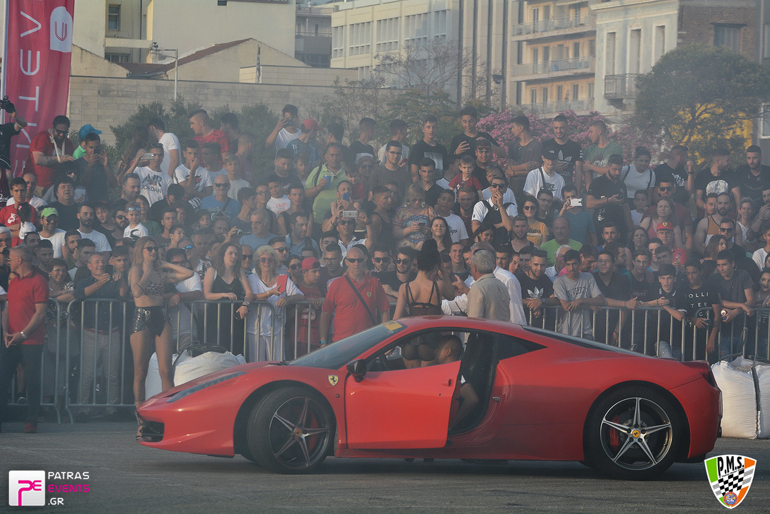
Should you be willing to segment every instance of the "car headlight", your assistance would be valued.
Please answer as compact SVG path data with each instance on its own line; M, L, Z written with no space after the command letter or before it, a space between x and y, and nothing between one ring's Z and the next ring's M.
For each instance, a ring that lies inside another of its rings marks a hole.
M216 378L196 385L175 394L167 400L167 403L172 403L204 389L221 383L245 374L246 372L241 371L221 376Z

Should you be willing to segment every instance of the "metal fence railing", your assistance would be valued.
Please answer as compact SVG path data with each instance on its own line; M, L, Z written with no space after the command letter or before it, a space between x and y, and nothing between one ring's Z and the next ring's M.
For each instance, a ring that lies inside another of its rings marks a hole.
M73 409L134 407L133 388L133 359L130 342L134 311L133 303L119 300L87 299L64 303L50 300L46 321L48 334L41 359L41 406L53 408L60 424L64 413L73 421ZM317 326L320 320L320 307L313 307L310 301L295 302L280 309L268 302L251 302L247 319L240 319L236 312L242 301L198 301L181 303L167 309L167 318L171 326L174 351L177 355L191 345L210 347L218 346L237 355L242 354L247 361L291 359L317 348L319 343ZM23 391L23 373L18 373L11 389L10 405L21 405L17 391Z

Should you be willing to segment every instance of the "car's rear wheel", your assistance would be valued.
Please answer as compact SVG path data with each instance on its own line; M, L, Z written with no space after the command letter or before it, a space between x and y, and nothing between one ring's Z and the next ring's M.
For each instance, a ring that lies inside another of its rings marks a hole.
M322 463L332 443L334 432L334 417L330 409L319 395L308 389L300 387L289 387L277 390L269 394L253 408L249 419L247 437L248 448L254 461L260 466L278 473L293 473L312 472Z
M643 387L629 387L615 392L600 401L592 411L586 426L586 461L613 477L630 480L642 480L656 477L670 467L679 452L685 426L678 411L669 399L657 392Z

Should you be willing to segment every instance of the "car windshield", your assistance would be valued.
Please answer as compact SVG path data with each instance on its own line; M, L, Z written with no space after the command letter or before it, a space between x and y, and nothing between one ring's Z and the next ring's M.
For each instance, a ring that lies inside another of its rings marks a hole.
M381 342L404 329L404 325L395 321L390 321L364 331L324 347L289 363L291 365L329 369L338 369L342 367Z

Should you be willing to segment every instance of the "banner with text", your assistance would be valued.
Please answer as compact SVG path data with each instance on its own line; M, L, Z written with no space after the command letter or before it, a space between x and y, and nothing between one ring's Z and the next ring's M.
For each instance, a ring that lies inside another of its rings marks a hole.
M66 114L69 86L73 28L74 0L7 0L6 7L5 48L2 72L2 91L15 105L17 111L29 124L20 135L11 138L10 163L13 176L21 175L29 155L30 143L35 134L51 127L54 116ZM11 121L6 112L4 122Z

